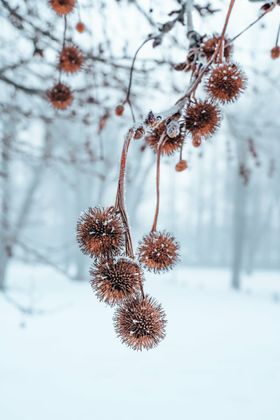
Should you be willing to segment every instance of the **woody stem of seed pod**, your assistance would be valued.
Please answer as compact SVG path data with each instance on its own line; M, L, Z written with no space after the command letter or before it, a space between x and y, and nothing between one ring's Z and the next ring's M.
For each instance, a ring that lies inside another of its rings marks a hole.
M224 25L222 31L217 47L217 56L218 54L221 61L223 56L223 51L224 39L225 35L228 25L233 8L234 4L235 4L235 0L231 0L229 6L226 17Z
M279 42L280 32L280 23L279 23L276 37L276 41L275 46L277 47Z
M130 129L126 135L122 151L121 158L119 176L117 192L115 206L120 212L125 228L126 255L133 259L134 259L134 254L132 241L128 219L125 207L124 196L124 186L125 176L127 157L131 140L134 134L134 130ZM141 294L144 300L145 296L142 280L140 286Z
M64 26L63 35L62 50L62 52L65 46L66 40L67 24L67 17L65 14L64 19ZM59 72L59 83L61 82L61 78L62 72L61 66L60 65Z
M134 255L132 241L130 231L127 214L125 209L124 194L124 186L125 176L127 157L128 152L131 141L133 135L133 131L131 128L126 136L122 151L121 158L119 176L115 207L119 209L125 228L126 249L126 253L129 257L134 258Z
M155 232L157 229L157 224L159 212L160 204L160 169L161 155L161 151L165 141L165 133L163 133L160 138L157 149L157 153L156 172L156 208L153 223L151 230L151 232Z

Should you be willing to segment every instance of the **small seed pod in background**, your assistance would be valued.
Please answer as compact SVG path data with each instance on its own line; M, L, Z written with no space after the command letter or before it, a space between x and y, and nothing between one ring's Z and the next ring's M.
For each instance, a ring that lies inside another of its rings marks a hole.
M103 301L109 305L113 305L121 303L125 299L140 292L143 279L142 271L139 265L134 261L124 257L117 258L119 259L101 260L94 264L90 271L91 277L91 285L99 300Z
M52 106L56 109L60 110L64 110L68 108L72 103L73 99L73 95L70 88L66 85L62 83L57 83L54 87L50 89L47 93L48 98Z
M144 136L145 132L145 130L143 126L138 126L140 127L137 127L134 133L133 137L135 140L139 140L140 139Z
M117 308L114 317L114 324L116 333L123 343L134 350L151 349L158 345L161 340L165 338L166 317L161 305L157 303L154 299L148 296L143 297L139 295L126 301Z
M202 43L200 48L203 55L206 56L207 61L211 60L213 55L215 52L217 47L220 40L220 36L214 34L211 38L207 39ZM224 57L225 61L229 61L231 57L233 50L233 45L228 43L230 42L229 41L226 37L224 41L225 46L223 50Z
M59 57L59 69L67 73L76 73L80 71L83 65L84 61L84 57L82 53L79 48L75 45L71 45L69 46L65 46L62 50Z
M90 255L92 257L110 257L114 255L119 254L124 244L124 232L125 232L121 217L117 209L113 207L103 208L96 207L94 208L90 208L79 217L77 224L77 240L83 253Z
M247 79L245 75L236 64L222 64L216 66L211 72L209 77L206 83L205 87L210 97L222 103L226 103L235 101L239 96L246 88L246 83Z
M123 105L121 104L120 104L116 106L115 111L116 116L122 116L124 112L125 109Z
M162 143L161 150L161 154L164 155L169 156L173 154L177 151L183 146L185 138L185 132L183 122L179 121L180 115L176 113L169 122L164 121L160 122L157 126L148 130L145 137L145 142L154 152L158 152L158 147L160 140Z
M278 59L280 56L280 46L275 46L275 47L271 49L271 58L274 59Z
M76 28L77 32L82 33L86 32L85 31L85 25L84 23L80 21L80 23L79 21L76 25Z
M172 269L177 262L179 258L179 245L176 241L174 237L168 233L164 232L157 232L151 232L143 238L138 247L138 252L139 260L143 267L150 271L157 273L165 271Z
M181 160L176 164L175 169L177 172L181 172L187 169L188 166L186 160Z
M201 137L198 135L194 135L192 141L192 145L197 148L201 146Z
M76 0L49 0L50 7L60 16L65 16L72 12L74 9L76 4Z
M214 104L208 101L198 101L187 108L185 115L185 126L187 130L193 136L208 137L214 134L220 123L221 117L220 113L220 109Z

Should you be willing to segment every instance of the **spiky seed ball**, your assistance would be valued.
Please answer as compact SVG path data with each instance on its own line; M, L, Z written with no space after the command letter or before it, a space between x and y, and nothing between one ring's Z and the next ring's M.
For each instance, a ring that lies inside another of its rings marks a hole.
M181 172L187 169L187 165L188 167L186 160L181 160L176 164L175 169L177 172Z
M48 98L50 102L55 109L64 110L68 108L72 103L73 99L73 95L70 88L66 85L62 83L57 83L54 87L50 89L47 93Z
M209 61L212 57L218 45L220 38L219 36L215 35L212 36L212 37L204 41L201 45L201 50L206 57L207 61ZM231 57L233 49L233 45L231 44L227 45L229 41L230 40L226 39L225 40L224 57L224 59L228 62Z
M144 136L145 132L145 130L143 126L138 126L140 127L137 127L134 133L133 137L135 140L139 140L140 139Z
M136 262L124 257L120 257L118 260L111 259L107 261L103 260L94 264L90 271L91 277L91 285L97 296L100 300L110 305L114 305L133 295L137 294L140 290L142 279L142 271L140 267Z
M208 137L214 134L220 123L221 116L219 108L214 104L208 101L199 101L189 106L186 111L185 120L185 125L187 130L193 135L201 137Z
M77 240L83 253L90 255L92 257L110 257L119 253L124 243L124 232L125 232L120 213L114 207L102 208L96 207L94 208L90 208L79 217L77 224Z
M124 108L125 109L123 105L121 104L120 104L116 106L115 111L116 116L122 116L124 112Z
M78 47L74 45L69 45L71 46L65 46L62 50L60 54L59 61L59 68L63 71L67 73L75 73L81 70L82 67L84 62L84 57L82 53Z
M271 49L271 57L272 59L276 59L280 57L280 46L275 46L275 47Z
M67 15L72 12L76 4L76 0L49 0L50 5L53 10L60 16L64 16Z
M206 89L208 93L213 99L217 100L222 103L232 102L236 100L238 97L244 90L246 86L246 82L247 78L237 65L233 64L221 64L213 68L208 79L206 83Z
M179 257L178 250L179 252L179 246L174 237L168 233L155 231L150 233L144 237L138 248L138 252L139 260L143 267L150 271L157 273L165 271L172 269L177 262Z
M86 32L85 31L85 24L83 22L79 22L76 24L76 28L77 32L82 33Z
M165 121L161 122L158 126L147 131L145 138L145 142L157 153L159 143L161 139L162 135L164 135L164 137L161 149L161 154L169 156L173 154L181 148L184 142L185 133L182 123L178 121L180 115L176 115L174 118L166 123Z
M114 318L115 331L123 343L134 350L151 349L158 345L161 340L165 337L166 317L161 305L157 303L154 299L148 296L143 297L139 295L126 301L118 307L115 313Z

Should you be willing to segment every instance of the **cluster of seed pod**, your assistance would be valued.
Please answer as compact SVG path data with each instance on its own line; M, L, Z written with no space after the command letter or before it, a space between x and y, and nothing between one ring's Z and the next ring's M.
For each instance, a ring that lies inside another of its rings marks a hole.
M47 92L48 100L55 109L61 110L65 110L73 103L73 93L69 85L61 81L62 73L70 75L75 74L82 70L84 63L84 56L79 47L72 43L66 45L67 16L73 12L77 4L77 0L49 0L49 4L53 11L59 16L64 18L64 25L63 46L58 58L59 81ZM85 26L80 20L76 26L76 30L82 34L85 30Z
M142 126L137 128L135 138L144 137L145 143L157 153L160 143L161 155L170 156L179 151L180 159L176 166L176 171L180 172L185 170L188 166L186 160L182 159L182 152L183 146L188 138L191 138L193 147L200 147L202 140L207 139L215 133L220 124L221 118L221 110L220 106L229 103L236 101L241 93L245 90L247 79L240 66L232 61L233 47L228 39L222 39L215 34L206 39L202 38L191 48L191 58L189 53L185 62L176 66L176 70L192 71L192 78L199 81L184 99L184 106L166 119L160 116L155 117L153 113L150 113ZM204 89L206 95L204 99L196 99L196 93L197 87L202 81ZM141 134L136 137L137 133Z
M83 253L93 258L93 263L90 271L91 285L98 299L111 306L117 306L114 317L114 322L116 333L125 344L135 350L149 349L155 347L165 336L166 317L162 307L150 296L145 294L143 289L144 269L158 273L171 269L175 264L178 258L178 244L169 233L153 231L144 237L138 248L137 258L126 252L126 228L120 210L115 206L107 208L90 208L80 216L77 225L77 240Z

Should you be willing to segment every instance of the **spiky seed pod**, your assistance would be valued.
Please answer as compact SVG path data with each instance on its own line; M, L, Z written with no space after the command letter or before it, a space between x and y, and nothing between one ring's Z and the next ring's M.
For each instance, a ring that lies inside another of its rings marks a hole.
M246 86L246 82L247 78L237 65L233 64L221 64L213 68L208 79L206 83L206 89L211 98L215 99L222 103L232 102L236 100L238 97L244 90Z
M187 169L188 166L186 160L181 160L176 164L175 169L177 172L181 172Z
M212 57L218 45L220 38L221 37L217 35L213 35L212 37L204 41L201 45L201 49L202 53L206 56L207 61L209 61ZM225 61L229 61L232 55L233 49L233 45L231 44L227 45L229 41L226 37L224 41L225 45L224 50L223 52Z
M118 307L115 313L114 318L115 331L123 343L134 350L151 349L158 345L161 340L165 338L166 317L161 305L157 303L154 299L148 296L143 297L139 295L126 301Z
M172 117L172 119L167 122L163 121L154 128L147 131L145 138L145 142L157 153L159 143L163 134L164 137L161 149L161 154L169 156L173 154L181 148L184 142L185 133L184 128L182 123L179 119L180 115L178 114Z
M140 139L144 136L145 132L145 130L143 126L138 126L140 127L137 127L134 133L133 137L135 140L139 140Z
M81 70L82 67L84 62L84 57L82 53L78 47L74 45L69 45L71 46L65 46L62 50L60 54L59 61L59 68L64 72L74 74L72 73L76 73Z
M138 248L138 252L139 260L143 267L150 271L157 273L165 271L172 269L177 262L179 258L179 245L176 241L174 237L168 233L162 232L154 231L145 236L144 237Z
M54 87L50 89L47 93L48 98L50 102L55 109L64 110L68 108L72 103L73 99L73 95L70 88L66 85L62 83L57 83Z
M49 0L50 5L53 10L60 16L64 16L67 15L72 12L76 4L76 0Z
M114 207L102 208L96 207L94 208L90 208L79 217L77 224L77 240L83 253L90 255L92 257L106 257L108 258L119 253L124 244L124 232L125 232L120 213Z
M123 301L123 300L136 294L140 291L142 280L142 271L140 267L136 262L124 257L120 257L118 260L111 259L107 261L103 260L94 264L90 271L91 277L91 285L96 294L99 299L110 305L114 305Z
M115 111L116 116L122 116L124 112L125 109L123 105L121 104L120 104L116 106Z
M76 24L76 28L77 32L82 33L86 32L85 31L85 24L83 22L79 22Z
M275 46L275 47L271 49L271 58L274 59L278 59L280 56L280 46Z
M208 101L199 101L189 106L186 111L185 120L185 125L187 130L194 136L204 137L208 137L214 134L220 123L221 116L219 108L214 104Z

